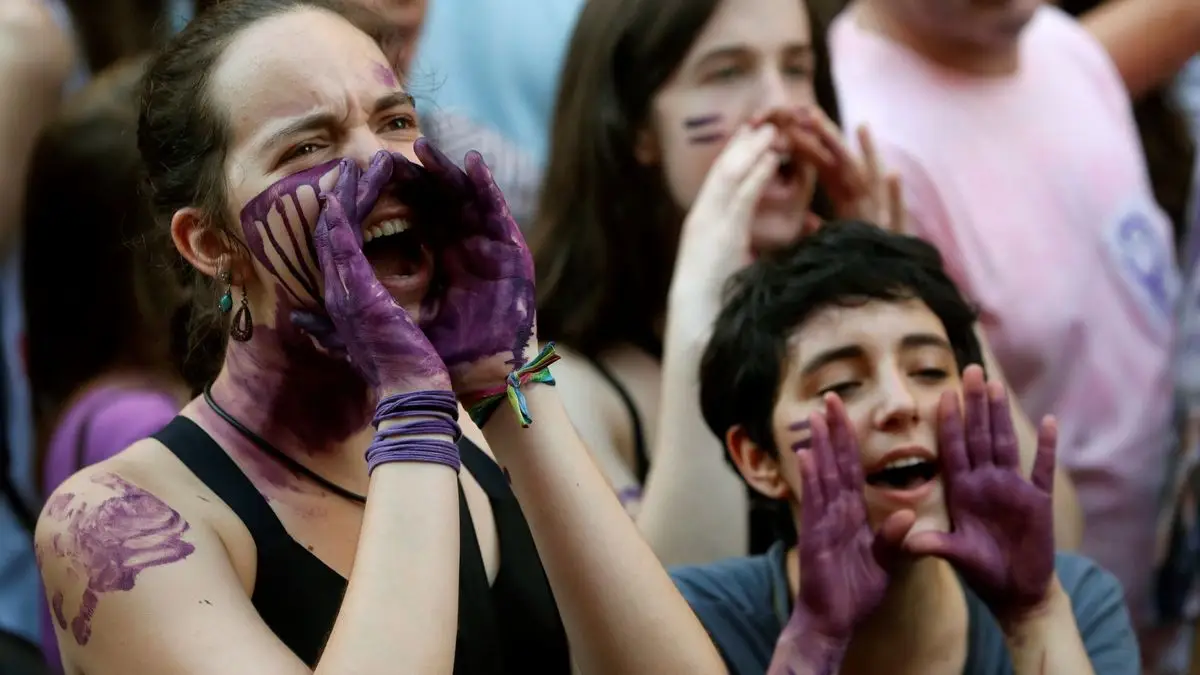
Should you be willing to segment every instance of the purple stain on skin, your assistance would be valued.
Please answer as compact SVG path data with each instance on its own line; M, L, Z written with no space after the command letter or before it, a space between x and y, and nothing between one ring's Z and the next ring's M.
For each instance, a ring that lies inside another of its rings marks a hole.
M108 487L117 493L93 508L83 501L76 507L64 504L47 514L65 524L65 532L55 536L52 542L53 554L68 559L79 576L87 579L75 617L68 619L64 594L61 589L54 589L51 603L54 617L61 629L69 628L78 645L87 645L92 632L91 622L102 594L133 590L138 574L151 567L166 565L183 560L195 551L194 545L182 539L190 526L179 514L155 496L113 474L105 474L92 478L93 482Z
M712 114L702 116L687 118L683 121L685 129L692 130L712 125L720 122L722 118L719 114Z
M717 132L719 133L704 134L690 137L689 142L693 144L700 145L713 144L718 143L726 139L726 134Z
M319 302L319 287L314 267L316 258L313 236L319 208L317 197L321 192L320 180L338 166L338 159L296 173L279 180L247 203L241 211L240 220L249 249L261 265L273 275L296 304L303 306L313 306Z
M808 431L810 428L810 422L806 419L789 424L787 428L789 432L795 432ZM811 448L811 437L807 437L794 442L791 446L791 450L794 452Z
M373 65L373 72L375 80L382 85L392 87L398 87L399 83L393 70L386 65L377 63Z
M255 323L254 339L248 342L231 342L226 355L227 380L218 380L213 392L215 400L241 422L284 452L319 453L332 449L355 433L367 427L375 408L375 400L361 377L346 359L323 353L314 346L310 338L295 327L289 318L292 307L283 293L277 293L274 325ZM214 428L227 428L222 422ZM274 484L276 479L262 476Z

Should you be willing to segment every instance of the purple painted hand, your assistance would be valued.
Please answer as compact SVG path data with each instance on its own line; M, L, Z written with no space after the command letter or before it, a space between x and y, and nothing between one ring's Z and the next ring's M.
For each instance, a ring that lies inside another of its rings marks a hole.
M465 173L423 138L418 140L414 149L425 170L400 155L393 155L402 198L423 221L435 224L445 242L437 247L437 272L441 280L441 291L431 292L422 309L422 328L445 362L460 398L469 399L472 394L500 386L508 374L527 363L531 346L536 350L534 275L532 257L524 239L480 154L473 152L467 153ZM425 185L422 191L405 190L404 183Z
M957 397L952 393L944 394L939 407L939 448L948 512L954 530L949 533L926 532L913 535L904 546L912 554L937 556L951 562L1004 626L1023 619L1043 606L1054 575L1054 547L1052 494L1057 432L1053 418L1045 418L1039 430L1037 452L1030 482L1025 480L1020 471L1018 444L1005 391L998 383L985 383L982 369L972 365L963 374L963 395L966 415L961 415Z
M322 197L324 205L315 234L316 249L324 277L324 294L325 306L336 334L336 340L327 339L326 346L342 348L352 364L380 396L417 391L450 390L450 378L440 357L407 312L396 303L389 292L380 283L362 251L361 224L356 219L369 213L370 205L357 202L358 171L353 162L343 161L336 187ZM350 204L356 217L353 221L343 204Z
M883 600L893 570L903 555L902 544L915 519L915 513L906 510L893 513L875 533L871 531L863 496L864 480L858 445L842 402L835 394L826 395L826 415L813 414L810 419L811 448L796 452L803 482L801 526L798 535L800 578L799 596L784 636L804 642L815 639L825 644L847 641L858 624L875 610Z

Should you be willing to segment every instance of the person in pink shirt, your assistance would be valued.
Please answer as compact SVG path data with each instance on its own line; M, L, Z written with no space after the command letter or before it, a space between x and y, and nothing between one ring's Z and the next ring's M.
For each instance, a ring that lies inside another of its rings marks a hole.
M847 129L868 123L887 166L902 176L909 228L940 248L952 276L980 306L982 326L1007 380L1031 419L1054 413L1060 420L1059 462L1072 473L1086 521L1081 550L1115 573L1124 585L1135 620L1149 616L1155 513L1171 442L1171 354L1175 305L1180 283L1170 225L1154 199L1127 92L1117 69L1097 40L1057 8L1032 0L990 3L955 0L859 0L838 18L831 33L834 73Z

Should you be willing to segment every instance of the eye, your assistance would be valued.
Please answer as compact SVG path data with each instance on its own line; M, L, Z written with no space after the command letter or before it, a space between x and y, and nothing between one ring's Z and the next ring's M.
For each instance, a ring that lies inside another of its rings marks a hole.
M716 69L710 72L706 77L707 80L717 82L732 80L742 74L744 70L741 66L731 64Z
M818 392L818 398L822 398L828 393L836 393L840 398L844 399L853 394L861 384L856 381L846 381L829 386L823 389Z
M940 382L944 380L948 377L948 373L946 370L937 368L928 368L915 371L912 375L920 379L930 382Z
M401 114L387 120L384 127L389 131L400 131L417 129L418 125L416 118L410 114Z
M807 79L812 78L814 74L814 70L811 64L792 64L785 66L784 71L786 75Z
M281 163L285 163L306 155L311 154L320 150L322 146L314 142L302 142L286 152L281 159Z

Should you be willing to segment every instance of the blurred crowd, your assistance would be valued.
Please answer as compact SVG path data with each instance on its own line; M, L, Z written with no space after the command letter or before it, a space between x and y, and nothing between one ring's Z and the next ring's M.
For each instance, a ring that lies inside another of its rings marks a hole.
M808 317L806 302L855 305L821 298L821 283L846 286L829 297L892 298L897 283L939 315L970 393L965 353L1010 394L1021 470L1047 491L1047 532L1060 554L1080 554L1118 581L1143 673L1200 675L1200 4L1194 0L347 0L337 6L376 46L412 103L411 120L371 135L328 63L351 62L362 45L314 25L267 26L307 2L282 0L0 0L0 673L284 673L270 659L289 650L315 670L357 645L341 622L308 625L305 604L272 605L264 594L313 595L316 614L364 603L355 579L371 579L365 543L372 514L349 497L377 493L381 462L362 439L353 462L284 446L319 445L315 420L340 414L317 401L338 394L337 368L326 368L310 396L275 399L248 380L281 386L308 364L282 335L289 315L324 356L335 346L313 326L324 318L290 313L281 288L319 296L289 256L326 270L326 247L337 244L325 194L333 174L304 178L330 243L299 245L316 227L301 190L281 198L285 176L358 158L364 185L382 147L430 167L431 145L478 180L478 151L526 242L536 284L537 339L554 342L557 399L626 521L595 525L612 550L595 572L623 585L621 526L634 533L697 616L730 672L808 672L779 670L804 557L807 515L817 508L785 477L778 418L817 338L786 339L798 321L775 317L771 292ZM460 387L461 374L427 328L464 411L454 426L480 455L464 466L449 522L474 532L506 668L478 668L464 647L479 629L463 613L469 594L464 556L454 672L514 672L550 661L523 660L538 631L502 625L541 626L530 584L548 586L580 672L636 672L640 641L573 611L573 603L605 605L604 593L578 592L558 557L549 510L522 491L552 494L507 454ZM150 599L108 604L107 597L138 591L193 603L175 580L153 582L176 558L206 559L205 536L228 549L230 562L213 574L247 593L231 627L257 611L281 641L205 671L200 652L170 652L172 641L225 617L182 619L177 631ZM921 385L867 383L868 355L843 368L853 383L817 389L840 397L850 421L886 431ZM197 538L165 544L86 511L138 485ZM334 107L342 128L258 155L258 121L282 110ZM1010 670L977 665L987 640L973 635L964 666L881 670L880 661L847 657L840 672L1084 673L1073 669L1024 670L1016 649ZM288 554L267 548L235 487L249 480L283 525ZM47 558L102 558L107 545L155 559L108 564L64 599L60 586L89 571L57 572ZM1098 597L1067 588L1096 674L1128 673L1092 649L1106 632L1084 625L1080 605ZM939 273L863 263L893 245L920 259L928 244ZM349 332L330 308L340 347L360 373L371 328ZM186 457L168 442L186 418L207 433L205 447ZM840 241L826 223L865 220L895 240L853 232ZM635 614L673 634L647 589ZM363 252L383 280L365 214L346 213L364 233ZM176 491L231 507L212 513L168 499ZM949 317L959 292L975 315L957 334ZM256 220L247 215L261 193L271 199L293 200ZM766 560L763 571L721 572L725 560ZM1057 463L1038 481L1040 454L1048 432ZM266 584L264 559L300 571ZM866 331L851 318L830 329L840 339ZM514 571L517 560L542 558L534 579ZM906 317L873 318L871 340ZM404 232L405 215L385 222L375 237ZM737 614L719 602L763 606L761 616ZM783 583L792 593L772 598L761 584ZM237 239L245 262L215 242Z

